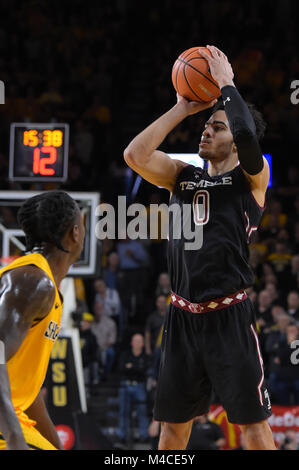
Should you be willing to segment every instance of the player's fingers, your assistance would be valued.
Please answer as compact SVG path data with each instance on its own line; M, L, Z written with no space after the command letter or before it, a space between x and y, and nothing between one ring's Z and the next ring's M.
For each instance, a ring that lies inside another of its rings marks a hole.
M212 57L205 51L201 49L199 49L199 51L200 55L201 55L209 62L211 61Z
M224 59L228 61L228 59L224 52L219 49L215 47L216 51L218 52L219 56L223 57Z
M208 47L210 51L214 53L216 57L223 57L227 59L224 53L219 49L215 46L206 46Z
M211 53L214 58L219 58L219 53L217 52L217 48L214 46L208 45L206 46Z

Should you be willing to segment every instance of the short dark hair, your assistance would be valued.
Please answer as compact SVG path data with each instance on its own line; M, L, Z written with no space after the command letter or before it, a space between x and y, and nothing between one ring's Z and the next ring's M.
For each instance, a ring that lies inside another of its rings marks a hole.
M64 191L54 191L48 191L32 197L28 199L23 203L18 212L17 217L18 222L25 234L26 242L26 251L31 251L34 247L38 247L45 243L49 243L55 246L65 252L69 252L62 245L61 240L74 221L79 212L79 208L76 202Z
M256 128L256 133L258 140L262 140L264 136L265 132L267 126L262 114L259 110L257 110L254 104L246 102L247 105L254 121ZM217 102L211 109L211 114L213 114L217 111L222 110L226 111L225 110L222 97L220 97Z

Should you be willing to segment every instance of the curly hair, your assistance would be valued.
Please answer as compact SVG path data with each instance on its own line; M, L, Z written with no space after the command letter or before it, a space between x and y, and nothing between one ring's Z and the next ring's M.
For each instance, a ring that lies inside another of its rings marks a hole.
M246 102L247 105L254 121L256 129L256 134L259 141L263 138L265 133L266 127L266 123L264 120L261 112L257 110L254 104ZM221 96L211 110L211 114L215 113L215 112L220 110L224 110L224 106L223 101Z
M65 252L69 252L62 245L61 241L78 214L79 208L76 202L66 192L54 190L42 193L32 197L25 201L20 208L17 215L18 222L25 234L26 242L26 251L30 251L34 248L40 246L44 243L49 243L55 246Z

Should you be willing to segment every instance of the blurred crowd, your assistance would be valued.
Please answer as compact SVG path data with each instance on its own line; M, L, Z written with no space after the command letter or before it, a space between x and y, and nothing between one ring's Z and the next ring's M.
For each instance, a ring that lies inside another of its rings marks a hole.
M239 7L232 0L203 2L172 0L145 2L141 9L138 0L123 0L94 2L75 0L68 2L33 0L22 2L11 0L1 5L0 26L0 63L1 77L6 87L5 105L0 105L0 180L2 189L47 189L58 188L75 191L99 191L102 201L115 203L118 195L125 194L130 202L134 200L146 204L168 202L168 193L143 181L135 199L132 193L135 175L124 164L122 154L129 141L151 121L175 104L175 93L171 81L171 67L180 52L196 45L214 44L225 52L231 61L235 75L235 82L242 95L261 110L267 123L267 130L262 146L264 152L273 154L273 185L268 191L266 207L260 228L252 237L250 248L250 262L255 274L255 283L248 291L256 307L258 331L265 363L265 376L273 403L286 405L299 404L299 377L297 368L290 364L291 345L299 336L299 176L293 150L297 139L298 107L290 102L291 82L299 78L299 62L296 47L296 21L299 4L290 0L276 0L269 9L267 1L249 2ZM134 399L139 403L140 439L147 439L151 404L156 382L160 356L161 333L170 298L170 288L166 258L167 242L159 237L155 240L103 240L101 250L101 278L83 280L85 295L78 308L85 379L88 386L97 386L117 369L121 376L119 397L121 409L119 438L125 440L130 412L128 405ZM70 127L69 168L68 180L63 184L47 184L13 183L8 180L8 159L10 122L68 122ZM178 126L162 144L166 152L197 152L202 122L194 115ZM15 226L15 218L9 208L0 207L0 220L6 227ZM215 441L221 442L222 436L214 430Z

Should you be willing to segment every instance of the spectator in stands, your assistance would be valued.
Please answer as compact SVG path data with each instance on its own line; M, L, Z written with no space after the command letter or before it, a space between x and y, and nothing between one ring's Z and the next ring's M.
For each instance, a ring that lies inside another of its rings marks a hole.
M119 370L121 374L121 379L119 391L119 423L118 436L124 444L130 440L131 419L132 403L136 406L139 431L139 440L144 442L148 440L148 428L149 422L147 410L147 400L146 383L150 370L151 365L149 356L145 353L144 346L144 339L143 335L136 333L131 338L130 349L121 354L119 362Z
M157 297L156 302L156 310L148 317L145 328L145 342L146 354L153 355L156 348L160 348L161 342L162 332L165 318L168 308L167 298L163 293Z
M293 320L289 320L289 322L284 333L282 333L276 343L271 344L272 352L272 358L269 368L270 372L269 379L269 387L272 394L273 394L272 399L273 403L284 405L299 404L299 364L293 364L291 361L292 354L294 350L291 346L294 341L299 339L299 327L295 324Z
M297 321L299 321L299 295L298 291L290 291L287 297L287 313L293 318Z
M287 247L286 243L282 240L277 240L275 243L275 248L274 252L269 255L267 259L272 266L275 274L278 280L278 283L282 292L287 292L291 281L291 262L292 256Z
M273 322L271 311L272 302L270 293L266 290L262 290L258 295L257 304L257 313L256 311L257 318L257 322L261 328L271 325Z
M251 301L255 306L257 302L258 295L256 291L253 287L250 287L246 289L246 292Z
M114 289L118 290L119 272L119 257L118 253L114 252L111 252L108 256L107 261L107 265L104 271L104 279L108 288Z
M271 314L273 319L273 323L270 328L272 328L268 331L270 331L274 330L278 328L278 322L281 315L285 316L289 318L286 311L285 310L282 305L276 304L272 306L271 310Z
M275 275L274 270L272 266L269 262L263 262L262 264L257 267L256 274L258 276L260 285L264 285L266 281L267 278L272 275Z
M170 295L171 291L170 278L168 273L166 272L162 272L164 273L160 273L155 293L156 297L156 298L161 294L167 296L167 297L170 302Z
M223 445L225 445L225 438L222 430L220 426L208 419L208 414L199 416L194 419L192 428L191 433L187 447L187 450L220 450Z
M286 202L288 207L290 206L290 203L294 201L294 196L296 196L295 203L297 199L299 191L299 175L298 168L294 165L290 165L287 170L287 180L285 185L278 188L278 194L282 196ZM292 211L291 214L291 221L294 221L293 217ZM299 209L297 213L298 215L299 213ZM289 218L289 213L288 215L288 220Z
M287 215L282 211L282 207L280 199L273 199L268 202L267 212L264 215L260 225L263 231L268 231L272 234L273 233L277 233L279 229L285 226L287 222Z
M123 306L129 313L130 316L134 317L139 307L142 311L143 295L145 284L145 269L148 265L148 255L140 240L130 240L127 235L126 239L120 239L117 244L117 251L119 256L120 268L120 275L119 290Z
M102 373L101 380L106 380L107 376L109 375L114 364L115 356L115 346L117 338L117 327L115 321L111 318L104 314L104 306L102 302L95 302L94 307L94 313L95 319L91 327L92 331L96 337L99 350L99 360L103 368Z
M278 290L277 280L275 276L274 275L273 275L266 276L266 279L273 279L271 280L266 280L264 290L268 292L270 296L271 302L272 304L276 303L280 301L280 298Z
M250 244L249 248L251 252L251 250L256 250L259 254L262 260L264 259L268 252L268 248L266 244L261 240L261 237L259 231L256 231L252 233L250 240Z
M99 382L99 373L98 350L98 346L96 337L91 329L92 324L94 320L94 316L88 312L84 312L80 324L80 338L82 359L84 375L84 379L87 392L88 393L91 385L97 385Z
M120 325L121 305L120 298L117 290L107 287L106 282L101 278L94 280L95 302L101 302L103 305L103 311L104 315L112 318L116 322L118 326Z
M284 341L286 333L286 329L290 321L290 317L286 313L280 306L275 306L279 309L276 315L276 320L272 327L268 329L265 341L265 349L266 353L269 358L268 365L270 368L275 364L274 361L275 355L281 341ZM276 308L273 306L272 311Z
M159 371L161 354L161 346L164 324L166 315L168 308L168 302L167 298L164 294L160 294L156 300L156 310L148 317L145 328L145 341L146 349L147 353L153 357L153 368L151 386L150 393L151 391L151 398L154 398L155 391L157 383Z

